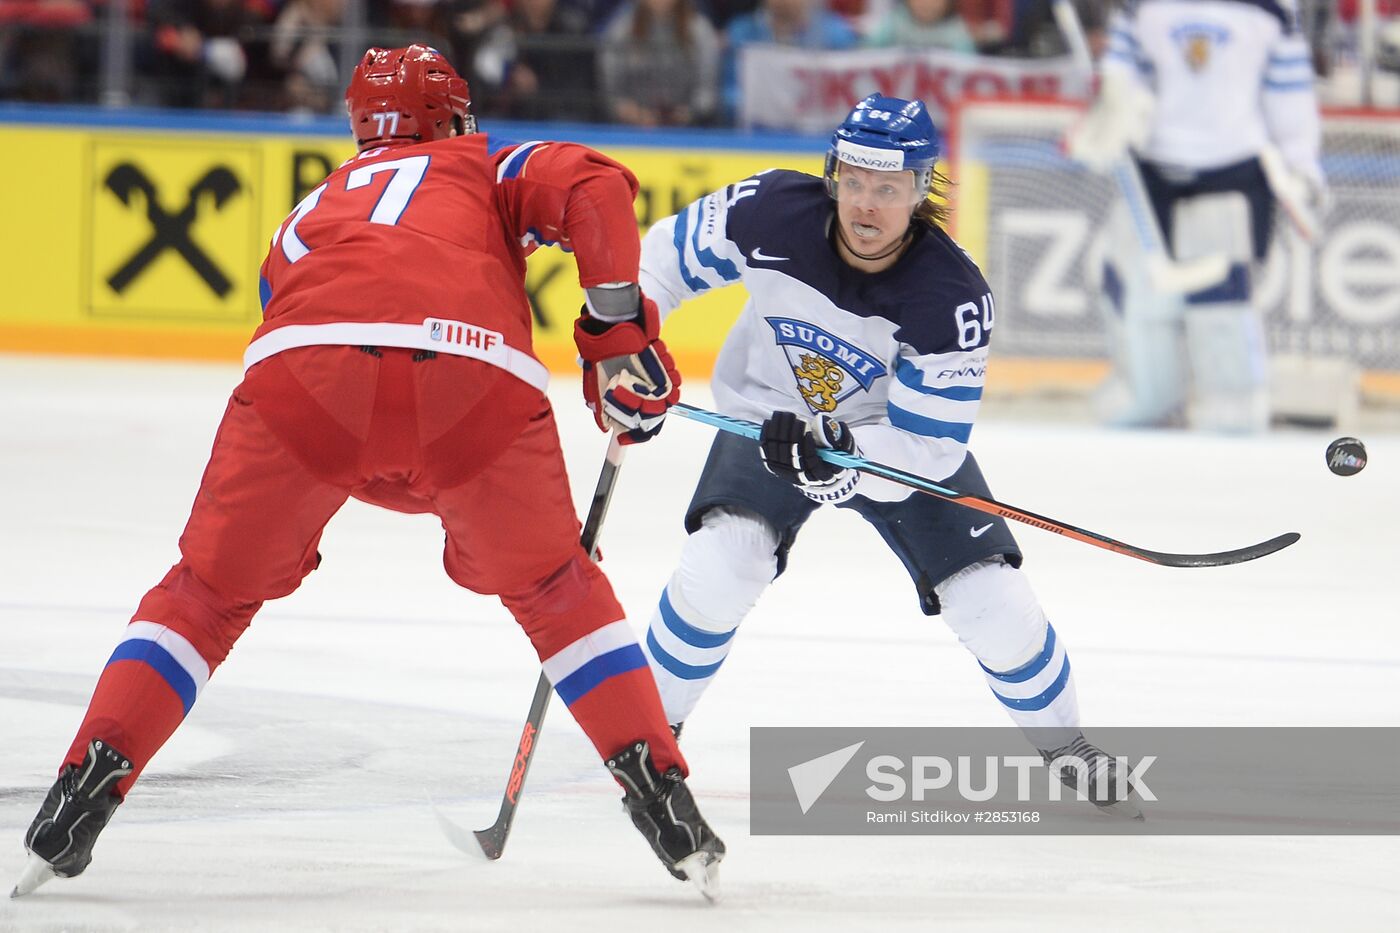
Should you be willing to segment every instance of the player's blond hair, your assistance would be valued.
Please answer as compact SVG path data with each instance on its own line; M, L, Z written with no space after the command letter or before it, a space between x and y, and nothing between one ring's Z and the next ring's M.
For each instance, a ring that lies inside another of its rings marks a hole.
M930 173L929 189L928 194L915 208L913 214L913 222L923 222L931 227L936 226L946 228L951 217L950 190L954 183L950 178L936 168Z

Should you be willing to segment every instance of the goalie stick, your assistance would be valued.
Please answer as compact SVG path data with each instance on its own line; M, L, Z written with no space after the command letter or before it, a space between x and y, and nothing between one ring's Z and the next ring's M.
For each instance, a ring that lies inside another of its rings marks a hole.
M1136 547L1106 536L988 498L966 494L919 476L859 456L825 448L818 448L819 456L830 463L878 476L923 493L982 512L1017 521L1107 550L1159 565L1173 567L1207 567L1234 564L1256 559L1283 549L1299 540L1299 533L1290 532L1248 547L1215 553L1187 554L1154 551ZM679 402L670 410L680 416L706 424L724 431L757 440L760 435L760 426L752 422L732 418Z
M472 832L476 842L489 860L500 859L509 835L526 777L536 749L538 735L554 690L547 676L541 672L508 776L500 808L495 822L490 827ZM617 479L625 449L615 433L610 438L605 459L582 530L580 542L586 553L597 561L596 547ZM470 853L473 849L466 839L466 833L438 811L437 817L444 834L457 848Z

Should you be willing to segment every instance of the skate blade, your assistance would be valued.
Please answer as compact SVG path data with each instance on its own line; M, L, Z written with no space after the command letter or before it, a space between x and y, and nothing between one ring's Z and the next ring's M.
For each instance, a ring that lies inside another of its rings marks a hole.
M1129 798L1113 803L1099 806L1097 811L1113 819L1126 819L1145 823L1145 817L1141 809L1133 799Z
M714 859L709 852L698 851L678 861L674 867L683 873L709 903L716 904L722 899L718 875L718 860Z
M56 877L51 865L43 859L31 852L23 869L20 877L10 895L11 898L18 898L29 894L48 881Z

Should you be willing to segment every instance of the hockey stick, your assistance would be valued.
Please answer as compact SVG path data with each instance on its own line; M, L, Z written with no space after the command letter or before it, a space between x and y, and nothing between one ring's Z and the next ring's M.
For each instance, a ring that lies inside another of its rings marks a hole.
M1230 261L1226 255L1218 253L1187 260L1175 260L1169 254L1139 170L1130 156L1125 154L1111 165L1108 171L1127 208L1138 245L1145 261L1148 278L1155 290L1176 294L1186 294L1203 290L1222 282L1229 273ZM1052 12L1076 66L1088 79L1093 77L1094 65L1082 23L1070 0L1052 0Z
M486 858L493 860L500 859L509 835L527 774L533 759L538 734L552 697L553 686L543 671L539 677L531 704L514 757L496 821L490 827L472 832ZM610 438L605 459L582 531L580 542L586 553L597 560L596 548L602 524L611 500L625 450L614 433ZM465 834L439 813L439 819L448 838L461 850L472 851L465 843Z
M1288 167L1279 149L1274 144L1265 144L1261 149L1258 158L1271 192L1291 222L1292 228L1306 243L1313 244L1317 242L1321 231L1322 204L1314 204L1309 195L1307 184Z
M817 450L822 459L834 464L878 476L926 494L982 512L1017 521L1107 550L1163 566L1178 567L1206 567L1233 564L1256 559L1283 549L1299 540L1299 533L1290 532L1251 546L1235 550L1203 554L1184 554L1161 552L1139 548L1094 532L987 498L966 494L919 476L854 455L824 448ZM679 402L670 410L679 415L734 434L758 440L761 427L754 423L732 418Z

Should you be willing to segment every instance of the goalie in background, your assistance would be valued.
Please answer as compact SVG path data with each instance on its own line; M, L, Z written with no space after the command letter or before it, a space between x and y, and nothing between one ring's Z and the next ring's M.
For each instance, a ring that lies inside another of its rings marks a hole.
M1068 154L1091 168L1113 174L1125 194L1110 213L1101 293L1114 369L1095 400L1104 419L1120 427L1182 426L1225 433L1265 431L1270 421L1268 363L1261 311L1251 283L1268 250L1276 199L1305 238L1312 239L1327 190L1319 159L1320 124L1310 51L1297 25L1294 0L1140 0L1115 13L1101 70L1101 92L1088 117L1067 139ZM1153 239L1166 254L1153 256ZM1147 200L1158 227L1151 228Z

